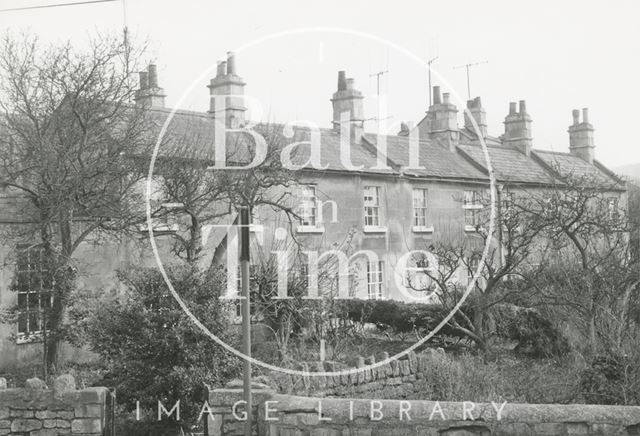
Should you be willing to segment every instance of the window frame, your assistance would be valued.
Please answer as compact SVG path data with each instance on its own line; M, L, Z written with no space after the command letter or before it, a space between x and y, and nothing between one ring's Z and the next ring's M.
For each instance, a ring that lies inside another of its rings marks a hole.
M371 300L378 300L383 299L385 278L384 271L384 261L380 260L374 262L367 261L367 297ZM377 280L372 281L372 277ZM371 267L375 266L375 268Z
M45 282L45 274L49 273L44 260L44 248L40 245L19 244L16 248L17 255L15 273L18 319L16 325L16 341L18 344L42 341L44 332L50 331L45 324L47 320L45 311L50 310L53 304L53 293L51 288L47 288ZM22 290L21 279L22 275L26 275L26 291ZM37 289L32 289L32 278L35 273L37 280ZM31 304L32 295L36 295L37 307ZM38 328L32 329L31 323L35 320ZM37 253L37 260L33 262L33 252ZM45 302L48 294L48 306L43 304L43 295ZM24 318L25 330L20 328ZM26 269L21 269L21 265L26 265ZM22 299L25 304L21 304ZM27 257L23 258L25 253Z
M608 207L607 215L610 220L617 220L620 218L619 205L619 198L614 196L610 196L608 197L607 198L607 209Z
M428 190L425 188L413 188L412 191L413 220L413 227L427 227L428 217ZM418 200L422 204L416 204ZM420 193L420 195L416 196L416 193Z
M480 224L479 220L480 212L484 207L481 202L482 194L480 190L463 190L463 203L462 205L465 231L476 231ZM471 223L469 223L468 217L471 217Z
M365 185L362 192L363 204L363 229L364 233L386 233L388 228L384 225L383 214L383 208L382 204L383 188L379 185Z
M300 206L298 210L300 210L300 218L295 232L302 233L324 233L324 225L322 224L322 220L319 214L323 214L318 201L318 191L316 183L307 183L299 185L299 192ZM307 208L310 208L312 213L310 215L306 214ZM309 190L312 192L311 196L306 195ZM305 219L310 216L313 220L307 220Z

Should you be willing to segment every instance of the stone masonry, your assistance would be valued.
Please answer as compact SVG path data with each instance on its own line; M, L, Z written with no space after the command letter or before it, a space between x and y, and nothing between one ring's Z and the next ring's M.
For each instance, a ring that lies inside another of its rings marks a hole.
M77 390L72 375L62 375L55 380L50 390L43 381L36 378L28 380L24 388L6 389L6 381L0 380L0 400L0 435L21 436L56 436L61 435L84 436L112 436L108 431L112 407L111 395L107 388L100 387Z
M442 436L527 436L542 435L551 436L574 435L640 435L640 407L587 405L470 403L452 402L304 397L279 394L264 386L253 386L253 435L262 436L398 436L411 435ZM206 436L243 436L242 407L237 405L242 399L242 388L211 389L209 396L211 415L207 416Z
M271 385L277 392L287 394L310 395L317 397L382 398L412 399L415 395L426 391L426 386L429 382L427 371L431 368L428 364L433 355L442 352L442 350L428 349L420 353L411 352L399 359L372 367L377 362L383 362L389 358L389 353L382 353L377 356L357 357L355 368L364 368L364 371L355 371L339 375L306 377L302 376L293 376L280 372L274 372L270 373ZM302 363L298 369L308 372L338 372L346 369L338 364L331 362Z

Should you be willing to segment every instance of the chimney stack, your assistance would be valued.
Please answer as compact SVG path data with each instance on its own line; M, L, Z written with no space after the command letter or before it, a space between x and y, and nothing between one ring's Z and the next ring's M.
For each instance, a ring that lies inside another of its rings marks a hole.
M467 100L467 111L464 112L465 124L465 128L471 132L484 138L488 137L487 129L486 112L482 106L480 97L477 97L472 100ZM475 120L479 131L474 127L470 116ZM514 108L513 107L515 113L515 106Z
M440 86L434 86L433 89L433 105L436 105L441 104L441 97L440 90Z
M236 72L235 54L232 52L228 52L226 61L218 61L216 75L210 82L208 86L210 92L210 107L209 112L216 118L224 118L226 128L237 128L242 127L245 123L244 89L245 83L242 79ZM216 101L219 107L216 108Z
M226 65L226 61L218 61L217 66L216 78L217 77L221 77L225 75L226 75L227 68Z
M352 135L356 141L360 140L364 132L363 124L364 122L363 99L362 93L355 89L354 78L346 78L346 71L338 71L338 81L337 90L333 95L331 100L333 108L333 130L340 133L341 127L341 114L348 113L348 118Z
M516 102L511 102L510 104L509 113L505 119L505 132L503 142L510 145L514 146L524 154L529 156L532 146L532 130L531 128L532 120L526 110L526 104L524 100L519 101L519 111L516 113Z
M140 71L142 72L139 72L139 89L143 90L148 88L149 87L148 78L148 72L144 71Z
M588 110L587 108L582 108L582 121L580 124L580 111L576 109L572 110L573 123L568 129L570 140L570 154L576 156L577 156L591 164L594 160L594 151L595 147L594 140L594 127L589 123Z
M430 106L424 121L418 125L420 138L428 138L437 142L448 148L450 151L454 152L459 142L459 133L457 121L457 109L455 105L450 102L450 93L443 93L441 100L440 86L433 86L433 104Z
M157 66L154 64L149 64L147 71L139 71L139 78L140 86L135 95L134 99L138 105L145 107L156 108L161 108L165 107L165 97L164 90L158 84Z

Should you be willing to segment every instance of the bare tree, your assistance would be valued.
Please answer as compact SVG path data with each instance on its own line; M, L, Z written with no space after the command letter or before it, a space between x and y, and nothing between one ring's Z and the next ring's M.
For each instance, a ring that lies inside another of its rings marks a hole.
M420 282L409 276L408 286L415 291L435 292L438 301L448 312L456 306L467 288L467 282L479 271L478 279L467 301L449 322L450 328L471 340L482 350L486 350L488 346L489 332L487 327L491 322L493 308L499 304L518 302L528 290L526 284L540 272L542 264L533 261L536 257L540 258L546 247L537 240L540 229L530 225L531 217L527 207L528 201L525 196L517 197L506 190L500 193L501 199L498 205L493 235L488 233L490 204L487 197L482 199L483 212L477 221L474 233L469 238L450 237L434 243L425 248L437 258L437 268L429 267L428 262L421 253L414 255L416 265L425 267L421 270L429 277L431 283ZM487 256L483 258L484 245L489 245Z
M252 210L269 207L274 215L282 214L290 220L298 218L292 190L298 181L298 173L287 168L281 162L280 155L286 144L279 125L262 123L252 129L264 139L266 147L264 158L258 166L251 168L240 168L252 160L256 153L256 144L253 136L240 132L228 133L226 148L228 169L214 168L213 149L203 152L204 147L212 147L208 141L212 132L204 132L201 138L189 133L188 122L187 128L173 129L171 124L162 145L166 151L162 153L157 166L159 198L158 206L153 212L156 217L175 220L180 230L168 234L175 240L173 250L178 256L192 263L200 259L202 252L202 234L204 226L224 221L228 224L235 220L239 208L248 207ZM212 118L210 128L215 128ZM162 208L163 203L171 206Z
M46 311L48 329L43 327L45 371L52 370L57 360L59 343L62 338L62 323L68 296L74 281L73 254L88 235L101 231L119 232L139 217L132 206L141 202L134 187L143 175L136 160L129 157L133 153L143 153L149 143L145 119L141 110L131 104L136 88L135 79L131 72L138 69L135 59L140 59L142 52L118 37L99 37L90 41L87 49L80 51L68 44L43 46L35 37L5 35L0 46L0 164L0 184L20 197L17 211L23 218L24 224L11 236L42 247L50 277L46 282L51 288L51 306Z
M533 202L528 210L532 217L532 225L542 230L545 236L554 242L554 255L550 261L560 267L548 271L547 280L537 284L542 303L571 309L571 313L581 325L582 331L586 331L590 352L595 353L600 345L619 346L629 322L629 306L636 298L639 283L637 255L630 244L633 218L628 215L626 207L619 202L625 198L618 196L620 185L604 179L598 174L584 174L562 173L558 171L561 175L555 187L533 198Z

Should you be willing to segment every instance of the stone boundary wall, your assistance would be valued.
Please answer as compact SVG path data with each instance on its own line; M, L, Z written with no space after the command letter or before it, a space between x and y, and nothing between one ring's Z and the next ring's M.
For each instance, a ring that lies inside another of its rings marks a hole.
M414 435L437 436L471 436L596 435L640 435L640 407L584 405L555 405L464 403L426 401L317 398L278 394L263 385L253 390L255 408L253 434L261 436L397 436ZM242 389L238 388L210 390L208 402L214 415L208 417L207 436L243 436L243 422L235 418L232 413L233 404L242 399Z
M430 360L444 354L442 350L428 349L421 353L410 352L402 358L380 366L337 376L293 376L289 374L274 371L269 374L269 383L278 393L305 395L311 395L316 397L385 398L405 399L426 391L425 387L428 383L426 370L430 368L428 364ZM335 372L349 369L334 362L314 362L300 364L299 370L310 372ZM377 359L373 355L366 358L360 356L356 358L356 366L350 369L360 368L388 359L390 355L386 352L380 354Z
M6 389L6 379L0 378L0 435L23 436L56 436L61 435L84 436L110 436L111 416L113 404L111 394L107 388L90 388L77 390L74 378L69 375L63 375L56 378L50 390L42 380L35 378L27 380L24 388Z

